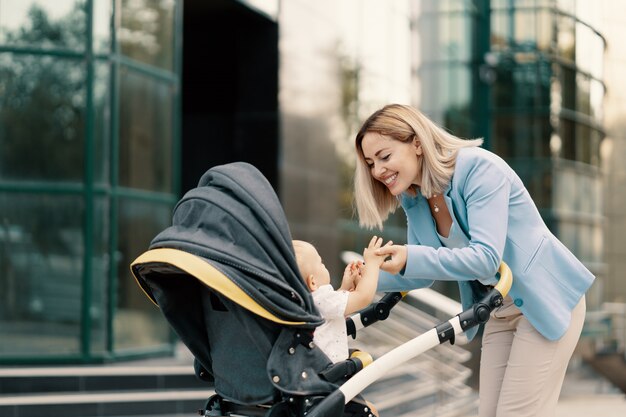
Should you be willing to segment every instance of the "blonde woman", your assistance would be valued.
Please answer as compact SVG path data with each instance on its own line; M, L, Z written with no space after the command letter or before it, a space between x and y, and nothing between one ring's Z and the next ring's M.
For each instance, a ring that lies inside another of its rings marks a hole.
M407 245L383 246L378 252L391 258L382 264L378 291L401 291L430 286L434 280L458 281L463 307L467 308L476 301L479 287L497 283L496 273L501 261L506 261L513 273L513 285L502 307L493 313L484 330L480 370L480 397L479 416L484 417L553 416L567 366L581 332L585 314L585 294L595 278L583 265L548 229L519 177L501 158L479 147L483 140L463 140L445 131L413 107L391 104L373 113L365 122L356 137L357 163L355 177L355 202L361 226L382 228L384 220L400 205L407 215ZM470 339L477 333L475 328L467 332Z

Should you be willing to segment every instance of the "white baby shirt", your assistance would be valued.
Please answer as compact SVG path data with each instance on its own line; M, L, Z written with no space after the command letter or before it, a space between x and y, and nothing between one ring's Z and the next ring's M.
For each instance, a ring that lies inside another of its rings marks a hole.
M329 358L334 363L348 359L348 344L344 312L346 308L349 294L347 291L335 291L332 286L328 284L320 287L312 293L314 303L320 313L325 320L325 323L315 329L314 336L314 342Z

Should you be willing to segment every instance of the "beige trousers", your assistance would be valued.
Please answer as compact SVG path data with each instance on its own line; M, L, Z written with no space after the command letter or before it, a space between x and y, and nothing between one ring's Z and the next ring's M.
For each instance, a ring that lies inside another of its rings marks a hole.
M514 304L510 297L506 297L502 307L492 313L490 320L486 323L482 341L481 363L480 368L479 417L553 417L568 364L582 331L586 308L584 295L573 311L570 326L563 337L555 341L550 341L537 332Z

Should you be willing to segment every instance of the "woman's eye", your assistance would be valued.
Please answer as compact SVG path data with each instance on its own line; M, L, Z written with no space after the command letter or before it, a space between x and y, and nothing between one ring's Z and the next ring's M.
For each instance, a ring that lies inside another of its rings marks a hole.
M387 160L389 159L390 155L391 154L388 154L382 157L381 158L381 159L386 161Z

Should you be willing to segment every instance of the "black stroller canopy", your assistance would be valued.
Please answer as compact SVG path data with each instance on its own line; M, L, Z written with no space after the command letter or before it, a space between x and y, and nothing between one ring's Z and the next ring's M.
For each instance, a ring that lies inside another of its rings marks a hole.
M205 173L200 180L197 188L191 190L179 201L174 210L172 225L156 236L151 243L150 249L167 248L176 249L201 258L219 271L255 302L272 315L285 322L311 329L324 322L315 308L310 294L299 273L293 250L291 235L283 209L272 187L258 169L248 163L238 162L212 168ZM137 280L145 292L155 301L150 289L142 280ZM242 300L233 299L237 304Z

